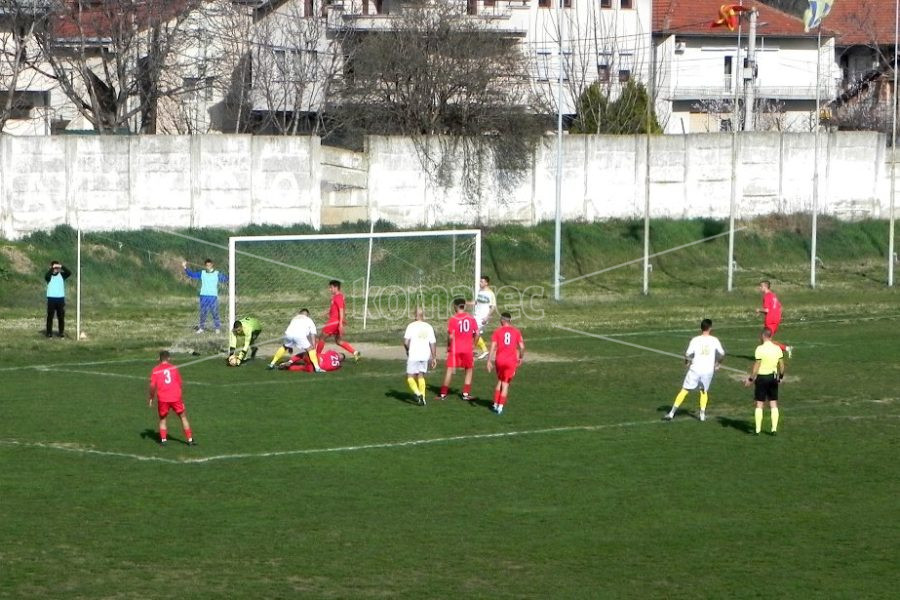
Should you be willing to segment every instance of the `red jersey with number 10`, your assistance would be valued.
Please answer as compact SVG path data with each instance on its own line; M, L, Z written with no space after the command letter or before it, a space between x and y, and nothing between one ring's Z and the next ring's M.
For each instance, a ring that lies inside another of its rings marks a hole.
M474 348L474 340L478 330L478 323L473 316L466 312L459 312L452 316L448 322L448 332L450 343L450 352L454 354L461 354L472 353Z
M497 363L517 363L519 358L518 349L519 344L523 341L521 332L512 325L503 325L494 331L491 338L492 342L496 344L496 354L495 359Z
M150 377L150 384L152 388L156 390L158 402L165 403L176 403L181 401L182 397L182 380L177 367L167 362L161 362L153 370Z

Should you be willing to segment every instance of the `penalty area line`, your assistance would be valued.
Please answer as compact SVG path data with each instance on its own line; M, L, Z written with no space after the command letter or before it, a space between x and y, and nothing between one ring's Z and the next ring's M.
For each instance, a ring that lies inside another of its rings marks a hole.
M648 421L638 421L596 425L564 426L541 429L479 434L462 435L425 439L356 445L266 452L215 455L207 457L178 459L119 452L106 451L83 447L76 444L60 442L28 442L0 439L0 446L46 449L72 453L106 457L131 459L141 462L152 462L170 464L206 464L215 462L293 456L312 455L401 448L477 440L485 440L544 434L578 432L589 432L622 428L655 425L672 426L668 422L658 419ZM791 420L853 420L900 418L900 414L888 415L827 415L821 416L801 415L793 416ZM682 419L683 423L689 419Z
M573 333L631 347L642 350L676 358L683 359L683 355L678 354L620 340L607 336L578 330L559 325L555 325L556 328ZM746 374L746 370L742 370L726 366L721 364L720 369L742 374Z
M475 440L485 440L543 434L583 431L598 431L608 429L664 424L663 420L654 420L595 425L567 426L542 429L452 436L393 442L388 442L343 446L264 452L215 455L207 457L178 459L92 449L83 447L76 444L59 442L24 442L16 440L0 440L0 445L29 448L37 448L115 458L126 458L144 462L154 462L172 464L206 464L215 462L280 457L352 452L383 449L391 449Z

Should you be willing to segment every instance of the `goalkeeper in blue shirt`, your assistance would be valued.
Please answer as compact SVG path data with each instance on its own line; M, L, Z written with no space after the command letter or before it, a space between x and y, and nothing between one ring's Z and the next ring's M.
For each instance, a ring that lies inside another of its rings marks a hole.
M196 333L203 333L208 315L211 315L216 334L220 333L221 325L218 307L218 284L228 282L228 277L214 268L213 260L207 258L204 262L204 271L193 271L189 269L186 262L181 263L185 273L190 279L200 279L199 304L199 322Z

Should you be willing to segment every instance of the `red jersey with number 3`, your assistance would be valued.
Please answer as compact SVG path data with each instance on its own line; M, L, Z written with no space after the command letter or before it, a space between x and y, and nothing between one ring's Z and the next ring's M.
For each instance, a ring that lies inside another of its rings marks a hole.
M764 321L767 323L780 323L782 316L782 307L776 295L771 291L767 291L763 296L763 308L767 310Z
M516 364L519 358L518 347L523 340L521 332L512 325L503 325L496 329L492 335L491 341L496 344L496 354L495 359L497 363L510 364L508 363Z
M163 403L176 403L181 401L182 397L182 380L177 367L167 362L160 362L151 373L150 380L150 386L156 390L158 402Z
M472 354L474 347L474 340L478 330L478 323L474 317L466 312L458 312L449 319L447 329L450 341L449 350L450 354Z

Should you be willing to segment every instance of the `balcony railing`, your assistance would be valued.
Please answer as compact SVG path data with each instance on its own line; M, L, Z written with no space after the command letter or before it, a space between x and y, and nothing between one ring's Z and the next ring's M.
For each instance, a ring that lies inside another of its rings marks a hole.
M755 96L760 99L787 100L815 100L817 96L824 100L832 98L836 89L832 86L823 86L817 90L816 86L755 86ZM678 86L672 90L671 96L673 100L690 100L721 99L726 100L734 97L734 88L730 86ZM743 88L741 87L738 94L743 94Z

